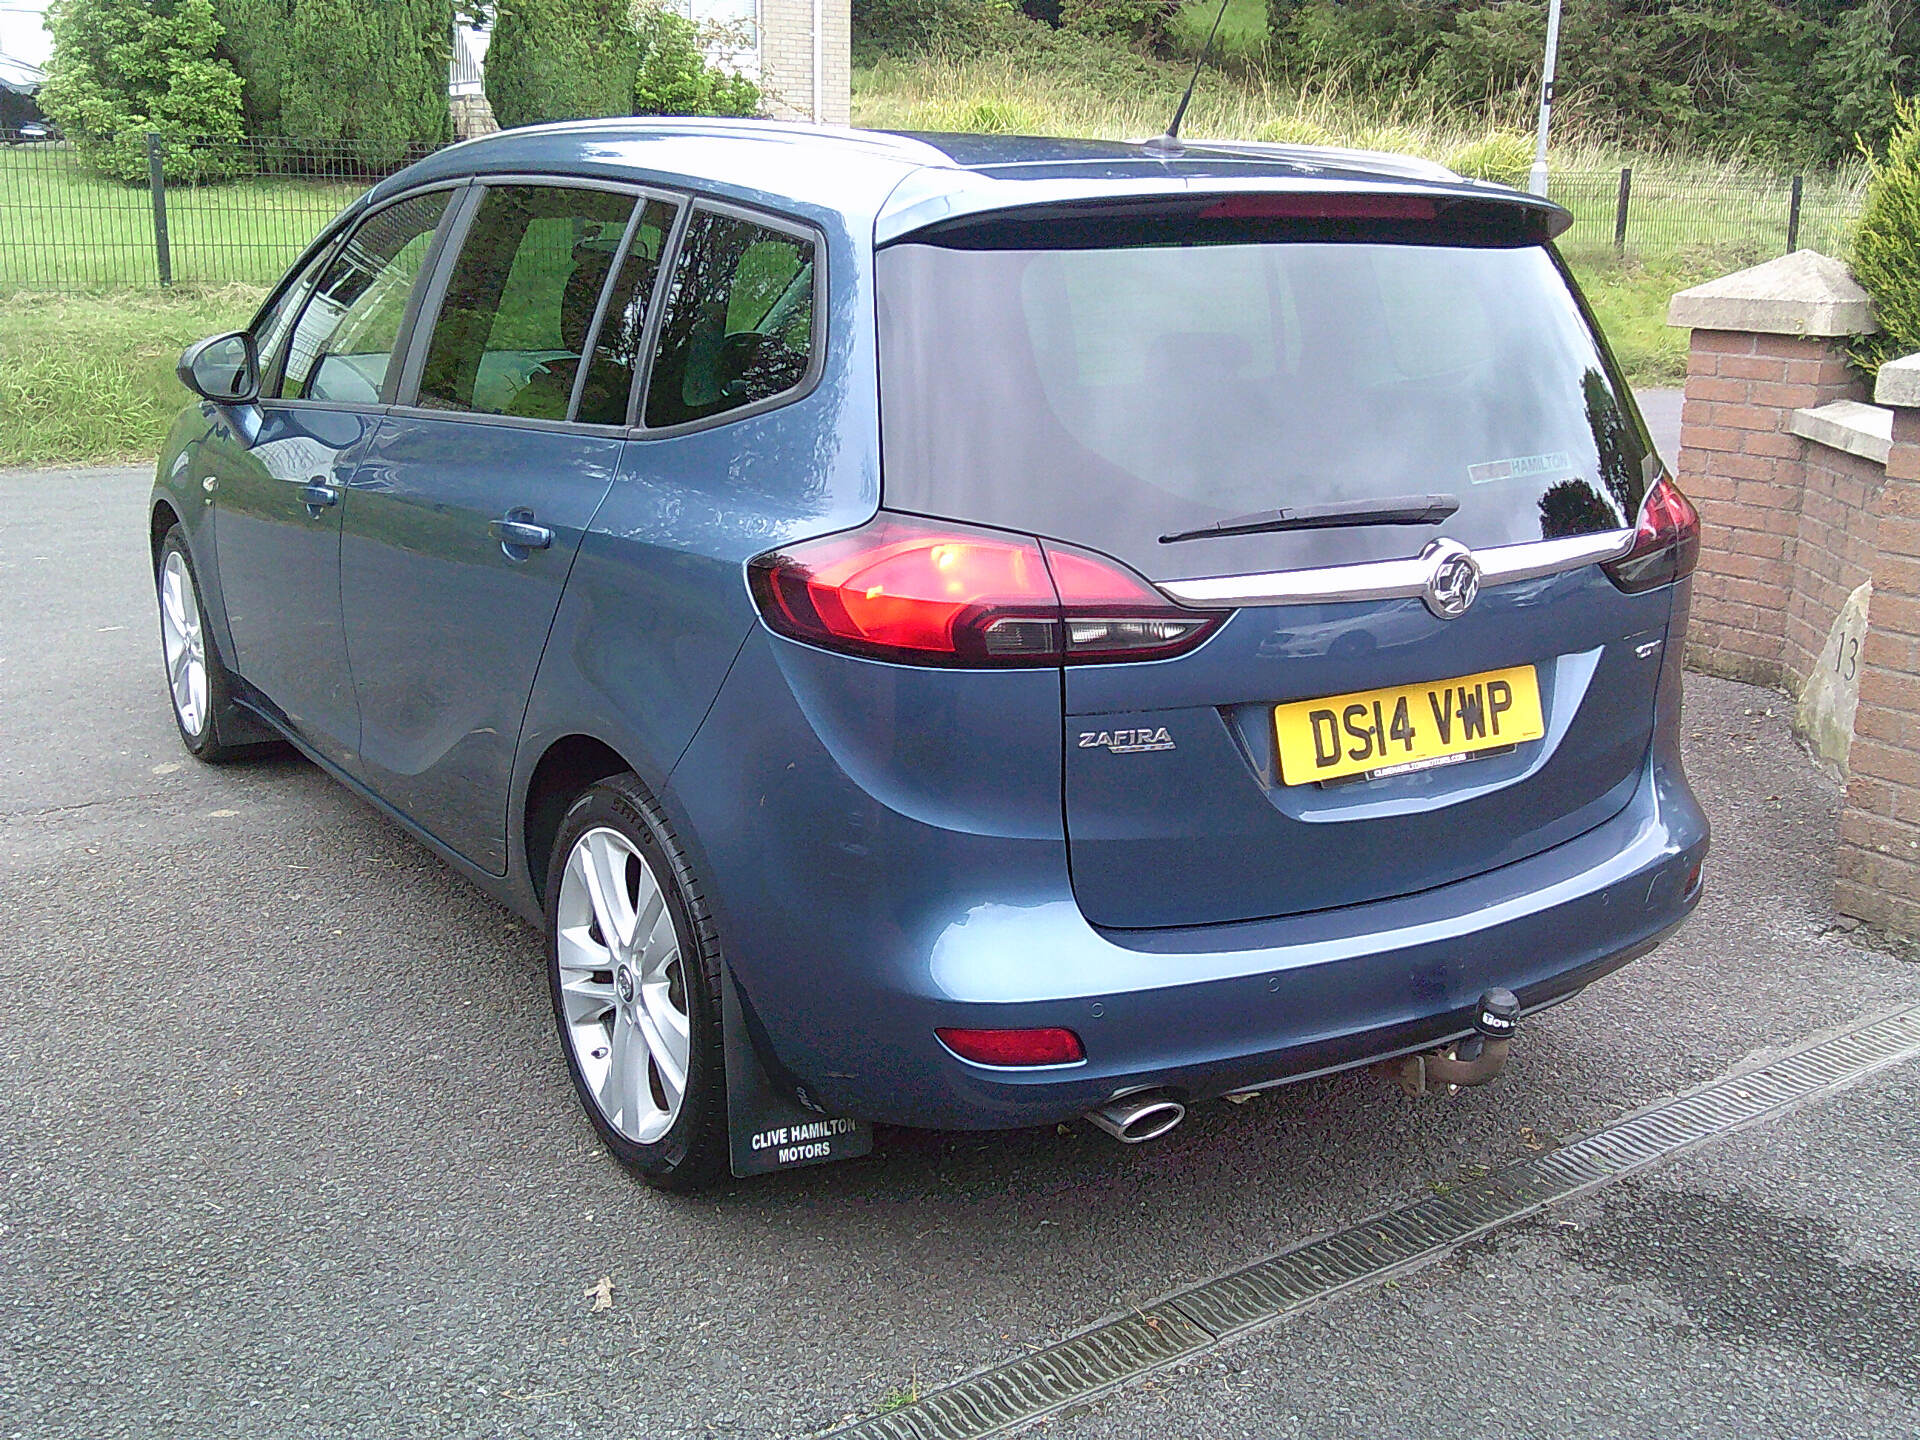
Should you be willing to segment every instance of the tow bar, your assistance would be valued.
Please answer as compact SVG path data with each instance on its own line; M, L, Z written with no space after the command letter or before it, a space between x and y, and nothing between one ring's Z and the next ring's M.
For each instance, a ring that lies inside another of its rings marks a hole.
M1474 1034L1441 1048L1385 1062L1378 1068L1390 1075L1409 1096L1417 1098L1440 1091L1453 1096L1461 1087L1485 1084L1499 1074L1504 1067L1521 1012L1520 1002L1511 991L1495 988L1482 995L1475 1009Z

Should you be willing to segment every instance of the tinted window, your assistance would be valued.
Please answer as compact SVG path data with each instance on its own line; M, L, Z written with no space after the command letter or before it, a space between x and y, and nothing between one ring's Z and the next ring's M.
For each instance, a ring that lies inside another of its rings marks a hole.
M1071 540L1120 556L1155 578L1330 564L1415 553L1440 527L1313 531L1161 544L1161 536L1261 510L1391 496L1449 494L1461 502L1444 533L1476 547L1628 526L1643 492L1641 441L1584 319L1548 253L1539 247L1301 242L1098 249L962 250L906 243L877 258L886 504Z
M487 189L453 269L428 349L417 404L428 408L554 420L566 419L587 336L635 204L632 196L562 187L500 186Z
M806 375L812 350L815 255L814 242L749 221L711 213L695 214L676 265L648 390L645 420L653 428L707 418L778 395L798 385Z
M378 403L406 305L452 192L441 191L419 196L380 210L362 222L327 269L294 330L280 391L282 397L369 404Z
M576 418L587 423L625 424L630 390L661 257L677 208L659 200L648 200L641 214L629 248L621 265L599 327Z

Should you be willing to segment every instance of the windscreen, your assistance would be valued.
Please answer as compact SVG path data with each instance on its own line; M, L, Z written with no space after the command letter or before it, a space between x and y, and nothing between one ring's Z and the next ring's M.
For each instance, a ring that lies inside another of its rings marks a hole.
M1477 548L1623 528L1634 523L1644 485L1642 436L1555 261L1543 246L1309 240L1001 250L898 243L877 256L885 502L888 507L1068 540L1116 555L1156 580L1410 556L1440 533ZM1430 494L1454 497L1459 511L1440 525L1332 529L1167 542L1160 538L1263 511Z

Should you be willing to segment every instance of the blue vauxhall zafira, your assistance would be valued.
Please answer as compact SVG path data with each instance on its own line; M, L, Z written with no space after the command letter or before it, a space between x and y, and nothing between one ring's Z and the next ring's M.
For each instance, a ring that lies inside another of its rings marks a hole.
M1570 217L1546 201L1397 156L1277 146L899 135L750 122L613 120L520 129L447 149L373 186L303 256L248 329L189 349L180 374L197 395L163 452L150 523L170 691L183 742L211 762L289 741L544 933L561 1052L583 1107L617 1158L670 1188L860 1153L875 1123L988 1130L1084 1118L1127 1142L1164 1134L1196 1103L1374 1061L1414 1093L1491 1079L1523 1021L1659 944L1697 904L1709 830L1680 766L1681 663L1699 520L1656 456L1632 397L1552 244Z

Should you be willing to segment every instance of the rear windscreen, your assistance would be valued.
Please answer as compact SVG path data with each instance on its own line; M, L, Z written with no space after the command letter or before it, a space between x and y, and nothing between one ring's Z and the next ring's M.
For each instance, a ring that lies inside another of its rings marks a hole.
M885 505L1069 540L1118 556L1157 580L1408 556L1442 533L1476 548L1629 527L1644 489L1643 443L1563 276L1544 247L1313 241L997 250L898 243L877 256ZM1261 511L1433 493L1457 498L1459 511L1441 525L1328 530L1162 542L1160 537Z

